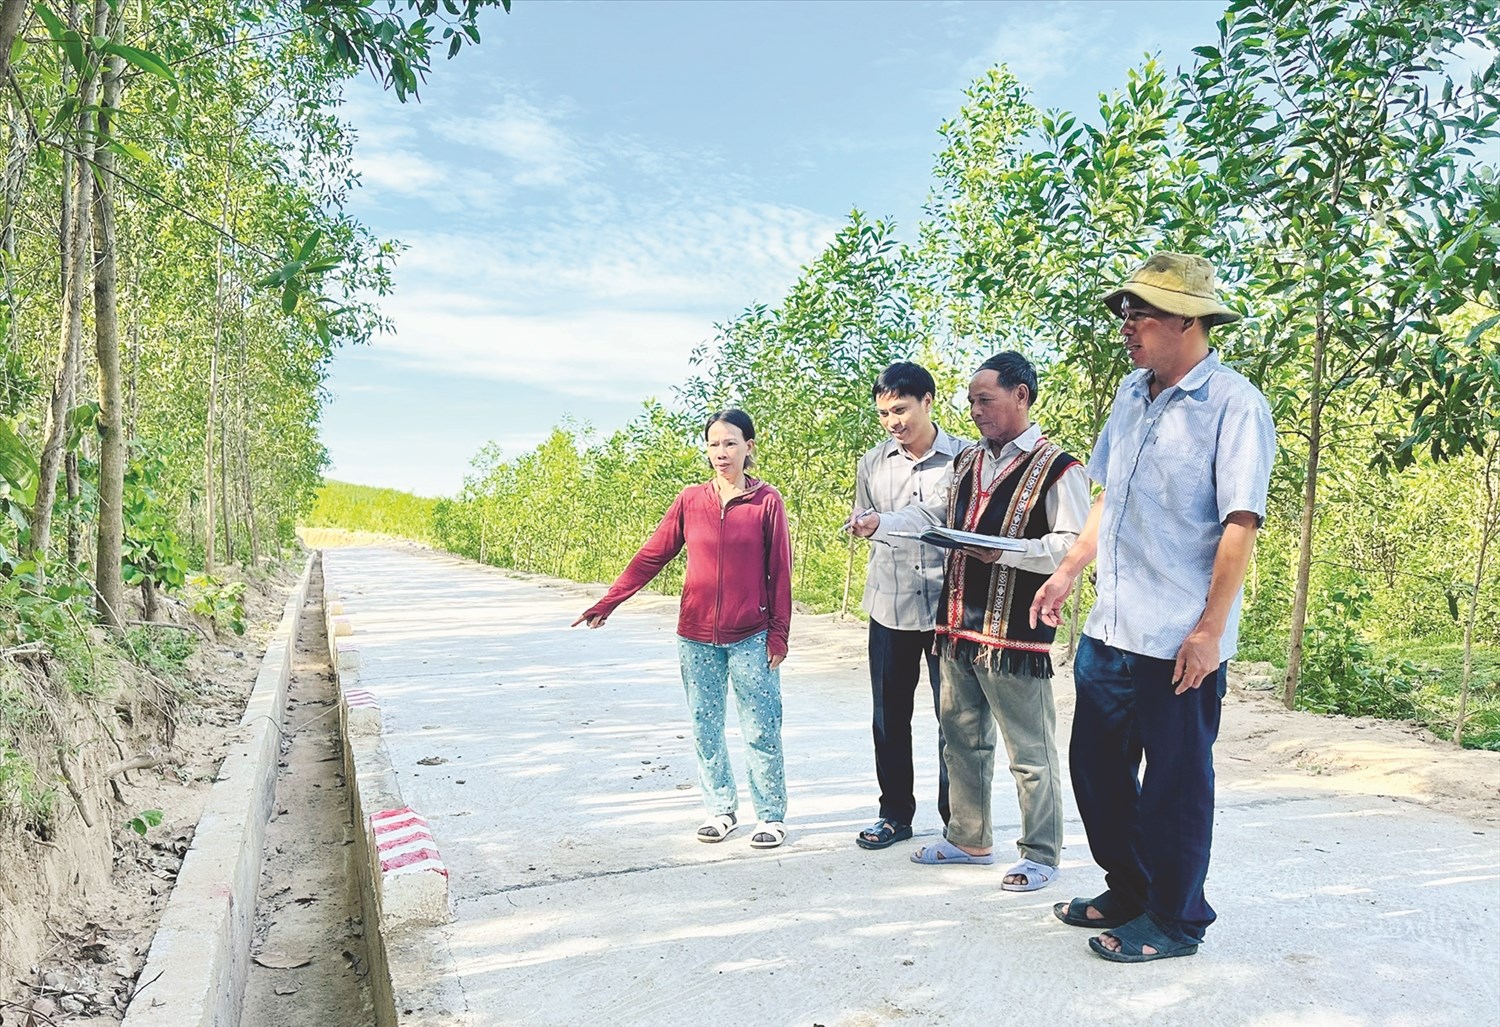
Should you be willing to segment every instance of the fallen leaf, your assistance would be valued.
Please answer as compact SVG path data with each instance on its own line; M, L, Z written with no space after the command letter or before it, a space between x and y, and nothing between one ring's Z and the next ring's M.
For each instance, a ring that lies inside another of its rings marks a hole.
M273 989L275 994L282 996L287 996L297 993L300 989L300 985L296 984L278 984Z
M440 765L448 762L447 758L439 756L430 756L418 760L416 764L424 766L431 766Z

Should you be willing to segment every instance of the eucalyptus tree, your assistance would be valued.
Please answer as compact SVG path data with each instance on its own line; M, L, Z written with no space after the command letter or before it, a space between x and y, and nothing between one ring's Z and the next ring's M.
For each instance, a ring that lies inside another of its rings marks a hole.
M99 62L91 60L83 39L92 29L85 19L91 17L79 0L72 0L64 23L44 5L38 8L54 45L63 96L47 130L38 137L60 148L64 155L59 243L61 292L59 337L52 388L45 410L45 425L36 496L30 516L28 554L41 559L43 574L50 540L58 474L64 460L69 412L73 405L84 318L84 295L87 284L86 252L93 180L88 164L94 154L94 110L98 85Z
M1266 383L1280 415L1294 415L1294 435L1302 441L1300 528L1284 698L1292 706L1300 673L1318 502L1319 470L1338 393L1352 397L1347 407L1359 412L1376 387L1381 369L1399 362L1421 331L1466 296L1434 294L1427 286L1426 261L1450 266L1449 281L1472 280L1481 268L1459 242L1473 236L1469 222L1434 216L1476 146L1495 135L1500 9L1494 0L1360 0L1234 0L1219 23L1219 44L1196 48L1201 59L1182 82L1189 99L1183 118L1193 154L1212 170L1208 180L1221 194L1217 206L1241 220L1254 246L1242 250L1250 293L1259 307L1270 374ZM1485 68L1464 77L1456 67L1466 45L1492 56Z
M1472 518L1475 545L1471 579L1463 590L1450 590L1447 597L1457 620L1459 597L1463 597L1463 658L1458 709L1453 726L1453 743L1461 746L1471 688L1476 621L1488 587L1493 611L1494 582L1487 577L1491 547L1500 541L1500 312L1481 317L1481 310L1500 308L1500 281L1494 280L1495 253L1485 254L1490 304L1473 304L1447 320L1448 329L1402 355L1401 363L1389 369L1388 380L1399 395L1414 401L1406 430L1386 433L1376 464L1400 470L1425 455L1438 464L1461 463L1466 454L1477 469L1468 501L1460 499L1453 506ZM1493 191L1488 197L1490 226L1497 202Z

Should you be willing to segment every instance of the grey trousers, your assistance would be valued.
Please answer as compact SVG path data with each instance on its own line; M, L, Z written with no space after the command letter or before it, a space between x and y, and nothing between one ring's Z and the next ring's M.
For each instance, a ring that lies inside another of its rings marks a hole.
M991 793L998 722L1017 788L1022 830L1016 844L1022 857L1049 866L1059 866L1062 843L1062 796L1051 680L1015 674L943 656L940 719L947 743L945 757L949 776L951 816L945 837L956 844L980 849L993 845Z

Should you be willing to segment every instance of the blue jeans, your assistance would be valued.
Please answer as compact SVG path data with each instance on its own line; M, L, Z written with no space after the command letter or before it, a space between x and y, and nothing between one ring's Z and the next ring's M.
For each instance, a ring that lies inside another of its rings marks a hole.
M738 805L736 786L725 738L726 697L730 684L733 688L741 730L747 746L747 764L751 796L759 821L784 821L786 808L786 789L781 735L782 711L779 672L768 667L767 632L761 632L742 641L726 645L702 643L677 636L681 671L693 725L700 784L706 809L712 814L737 812Z
M1176 696L1172 679L1175 661L1150 657L1115 648L1084 634L1073 666L1077 697L1070 751L1071 777L1093 858L1105 872L1107 888L1125 907L1147 911L1167 935L1180 942L1199 943L1217 916L1204 895L1212 837L1215 779L1212 758L1227 681L1225 662L1197 688ZM1143 777L1139 772L1143 754L1147 765Z

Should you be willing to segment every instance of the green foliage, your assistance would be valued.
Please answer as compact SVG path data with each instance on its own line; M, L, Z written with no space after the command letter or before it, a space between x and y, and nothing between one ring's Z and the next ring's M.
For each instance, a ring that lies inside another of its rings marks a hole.
M141 837L145 837L149 829L160 825L163 819L163 811L156 809L147 809L141 811L123 825L128 829L133 831Z
M356 71L367 68L403 101L417 96L419 84L430 70L430 53L436 46L443 46L450 60L466 45L480 43L478 16L482 9L499 7L509 14L512 0L406 0L402 3L373 0L304 0L300 13L307 19L327 61Z
M136 662L158 674L170 678L175 678L181 675L187 660L197 651L199 636L190 632L157 627L138 626L126 629L124 649Z
M1306 636L1304 680L1298 695L1298 707L1318 712L1412 720L1418 713L1415 699L1417 667L1408 661L1388 658L1377 660L1374 648L1360 634L1360 618L1371 597L1367 591L1360 589L1348 591L1334 590L1310 619Z
M244 601L245 583L241 581L225 582L211 575L201 574L191 578L188 583L187 595L189 610L210 620L216 631L227 629L241 636L246 629Z
M329 480L318 489L314 505L302 523L312 527L329 527L367 531L424 541L432 540L434 511L437 500L416 496L399 490L364 486Z
M123 498L124 538L122 549L123 577L125 584L134 586L148 583L155 587L176 591L184 586L187 572L187 555L176 530L176 518L163 501L159 489L167 474L166 465L154 446L137 441L126 468Z
M18 750L22 739L45 730L45 713L24 690L0 678L0 825L9 817L22 824L45 824L50 821L56 796L48 784L38 776L34 764Z
M432 510L437 543L496 564L596 580L613 578L683 484L702 479L701 416L718 406L742 405L756 420L758 471L786 495L794 535L794 596L815 610L839 609L845 588L858 595L863 558L835 528L847 513L857 455L880 437L867 389L886 361L918 358L936 373L942 399L990 352L1022 349L1043 371L1037 420L1079 456L1091 448L1127 362L1099 295L1151 249L1168 248L1210 256L1244 324L1214 330L1213 346L1266 392L1275 412L1281 447L1243 611L1241 656L1284 663L1295 639L1305 642L1304 709L1416 718L1443 732L1457 720L1461 675L1434 669L1416 651L1470 643L1475 666L1467 743L1494 739L1497 702L1487 668L1500 648L1500 580L1489 568L1500 540L1500 320L1500 185L1496 169L1481 160L1500 128L1500 4L1493 0L1235 0L1193 65L1174 79L1150 56L1091 112L1035 111L1023 84L1002 67L980 74L941 133L926 214L911 246L897 244L893 227L856 212L778 304L752 307L716 329L669 409L650 402L633 423L603 441L566 422L531 454L479 453L462 493ZM938 419L955 435L973 432L941 404Z

